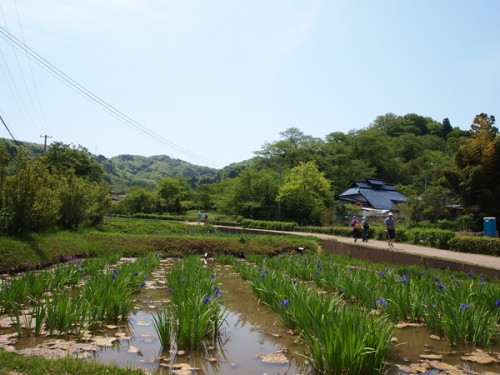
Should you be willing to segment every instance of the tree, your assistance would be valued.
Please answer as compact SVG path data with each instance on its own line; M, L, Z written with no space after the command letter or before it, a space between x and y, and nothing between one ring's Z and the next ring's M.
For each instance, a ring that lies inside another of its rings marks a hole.
M0 222L5 233L13 235L18 235L26 233L30 231L38 231L56 224L59 212L60 202L57 196L58 179L51 176L44 164L39 160L31 161L24 156L20 155L17 168L15 174L6 177L2 194L2 207L0 215Z
M254 153L260 157L260 165L277 168L287 169L295 167L301 162L305 162L316 159L316 154L320 149L322 142L321 140L305 134L297 128L292 127L280 133L282 139L273 143L266 143L260 151Z
M61 176L58 192L59 199L61 203L59 224L66 228L77 228L83 223L94 225L102 223L104 216L110 208L111 200L108 187L103 183L97 183L83 179L73 174L70 174L65 177Z
M326 141L323 146L322 151L323 156L317 163L321 170L324 171L326 177L331 181L333 181L332 186L333 191L339 193L343 191L351 185L354 180L369 178L375 176L376 170L371 164L369 160L364 159L365 155L360 155L356 153L356 145L354 140L355 136L352 134L347 135L340 132L335 132L326 136Z
M211 185L207 184L200 184L197 188L193 193L193 197L194 201L198 208L202 210L207 211L211 209L213 205L212 192Z
M272 220L278 218L278 206L276 202L276 197L278 193L279 177L279 172L272 169L263 169L249 168L234 179L229 199L225 201L224 211L230 213L248 218L259 220Z
M296 220L300 225L314 224L318 225L324 220L327 212L327 208L333 203L333 195L330 190L330 184L322 172L320 172L315 162L308 162L306 163L301 163L296 167L291 169L284 182L280 187L276 201L281 202L282 206L283 217L290 220Z
M154 192L149 188L136 186L131 188L126 194L124 199L119 201L119 205L123 210L126 214L141 213L148 213L152 212L154 201Z
M47 164L50 171L55 174L64 174L71 170L77 176L97 182L101 180L103 173L103 168L92 159L87 149L81 146L78 147L67 145L61 142L53 142L50 146L46 154L42 155L41 157Z
M459 185L460 193L463 203L470 211L483 216L497 216L500 212L500 187L500 138L498 134L498 129L494 126L495 120L494 116L489 116L485 113L481 113L475 117L471 127L471 136L468 138L462 138L455 160L460 174L460 183Z
M190 186L186 179L181 177L164 177L159 181L157 193L159 197L165 201L166 207L167 212L179 213L183 213L183 208L181 203L183 199L187 197L190 191Z

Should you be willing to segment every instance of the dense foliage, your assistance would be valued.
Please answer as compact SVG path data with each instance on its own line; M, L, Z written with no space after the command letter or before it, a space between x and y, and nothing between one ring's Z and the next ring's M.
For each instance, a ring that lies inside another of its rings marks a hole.
M218 170L196 166L164 156L146 157L123 155L108 160L101 155L93 159L79 158L78 149L72 155L64 145L51 146L48 157L36 147L32 154L44 160L42 167L52 176L71 166L74 178L65 178L66 191L74 192L74 197L59 196L58 211L65 212L83 198L79 196L81 176L87 176L87 181L106 181L112 189L124 191L126 197L113 207L113 213L129 215L136 213L158 214L167 213L180 215L192 210L210 211L245 219L258 220L291 221L301 225L328 225L336 223L338 217L345 217L346 209L333 198L347 189L356 179L377 178L394 185L410 199L399 207L411 225L426 222L437 223L452 216L446 206L463 205L467 220L459 223L460 229L478 231L482 225L482 218L487 216L500 217L500 136L493 116L482 113L474 118L468 132L452 126L448 119L438 122L431 118L413 114L401 116L389 113L378 117L366 128L345 133L335 132L328 134L322 139L307 135L297 128L290 128L282 132L279 140L264 144L253 159ZM49 184L46 190L37 188L38 202L45 193L48 200L54 189L51 182L33 163L30 186ZM2 189L16 190L15 181L10 181L13 171L3 168L0 175ZM32 219L31 228L47 225L46 208L40 207ZM81 215L65 219L70 227ZM8 154L13 155L17 149L9 143ZM59 155L69 155L69 166ZM94 167L98 164L104 168L100 171Z
M79 147L72 147L59 143L52 144L48 151L32 159L21 149L21 153L11 156L5 143L0 143L0 232L9 235L20 235L30 232L43 230L57 225L69 229L78 227L83 224L95 225L101 223L110 206L109 188L101 180L102 168L91 159L86 149Z

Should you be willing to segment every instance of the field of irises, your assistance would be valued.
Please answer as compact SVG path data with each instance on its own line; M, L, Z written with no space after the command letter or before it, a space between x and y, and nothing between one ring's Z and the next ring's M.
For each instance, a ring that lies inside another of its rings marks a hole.
M148 274L159 265L158 255L151 254L129 262L119 262L120 256L80 260L70 258L67 263L61 264L51 269L24 273L16 277L0 280L0 315L6 315L15 320L14 326L19 337L44 334L55 335L73 335L78 337L99 325L127 320L133 306L132 297L144 286Z
M498 281L476 276L471 273L456 274L447 271L395 266L391 267L359 262L355 266L352 259L328 255L318 257L305 255L282 257L249 256L246 263L226 255L216 257L219 262L233 264L242 277L248 280L258 298L276 309L286 325L298 332L305 345L306 359L317 373L332 374L354 373L359 374L374 374L384 371L384 361L391 348L391 340L396 322L424 322L431 331L444 337L453 346L472 344L486 347L499 340L500 296L500 285Z
M395 323L404 322L424 323L433 332L443 337L453 346L472 344L486 348L499 340L500 298L500 282L477 275L414 267L390 266L354 260L343 256L310 253L274 257L248 254L245 260L231 255L215 254L215 261L220 264L230 264L241 277L248 282L259 301L272 307L282 320L296 335L303 348L302 356L317 374L380 374L387 370L387 359L394 346ZM150 273L160 265L160 255L151 253L136 259L122 259L117 255L100 258L74 259L46 270L29 272L0 280L0 316L9 316L13 321L18 337L49 335L81 337L87 332L106 324L126 321L133 310L134 299L146 284ZM204 256L185 256L163 275L168 304L153 316L154 327L163 349L198 351L220 339L226 313L216 272L207 266Z

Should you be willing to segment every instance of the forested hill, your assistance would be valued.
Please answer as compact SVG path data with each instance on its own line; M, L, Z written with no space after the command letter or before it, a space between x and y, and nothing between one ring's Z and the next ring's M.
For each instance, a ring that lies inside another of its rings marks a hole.
M155 187L160 179L167 176L187 178L192 185L201 181L213 182L217 173L217 169L201 166L191 164L187 162L164 155L160 155L147 157L142 156L125 154L113 157L108 159L101 155L96 157L96 161L103 167L104 171L103 179L111 185L114 189L121 190L126 190L131 186L144 186Z
M144 186L155 187L160 179L167 176L178 177L186 177L191 184L217 181L220 177L221 170L191 164L185 161L171 158L165 155L161 155L148 157L133 155L121 155L109 158L102 155L93 155L88 153L97 163L101 165L104 171L103 180L110 184L112 189L121 191L125 191L132 186ZM21 146L29 156L35 158L44 153L44 145L40 144L18 141L17 144ZM18 146L11 140L5 139L1 139L6 143L9 154L13 156L18 153Z

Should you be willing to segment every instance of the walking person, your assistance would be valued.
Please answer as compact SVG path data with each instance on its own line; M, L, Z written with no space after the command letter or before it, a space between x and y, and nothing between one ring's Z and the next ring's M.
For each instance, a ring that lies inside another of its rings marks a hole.
M204 224L207 224L208 222L208 213L206 212L203 213L203 218Z
M362 235L362 242L368 242L368 237L369 223L366 217L367 216L363 216L361 225Z
M352 230L354 241L356 243L359 236L359 233L360 225L358 221L356 216L353 216L353 218L351 222Z
M388 246L391 248L395 248L393 244L395 240L396 236L395 223L392 212L389 212L387 217L384 222L384 224L386 228L386 234L388 242Z
M202 214L200 210L197 214L197 221L199 225L202 217Z

